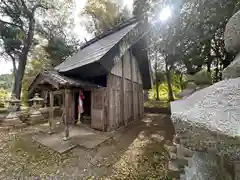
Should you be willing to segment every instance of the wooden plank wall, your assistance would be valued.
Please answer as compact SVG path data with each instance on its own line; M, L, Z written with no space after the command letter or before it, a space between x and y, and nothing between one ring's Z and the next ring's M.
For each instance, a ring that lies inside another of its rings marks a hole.
M108 128L107 127L108 131L112 130L127 124L133 120L140 118L143 114L143 100L142 81L140 73L137 62L134 56L128 51L123 57L121 61L116 64L109 75L107 81L109 104L107 124Z

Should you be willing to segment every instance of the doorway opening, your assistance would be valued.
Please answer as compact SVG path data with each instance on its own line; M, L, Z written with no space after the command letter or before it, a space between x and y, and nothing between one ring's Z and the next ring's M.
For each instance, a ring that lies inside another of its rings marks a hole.
M91 125L91 92L89 91L83 91L84 98L83 101L83 108L84 112L81 115L81 123L89 125ZM74 115L76 121L77 120L79 115L78 113L79 101L79 92L75 92L74 95L75 107L75 111Z

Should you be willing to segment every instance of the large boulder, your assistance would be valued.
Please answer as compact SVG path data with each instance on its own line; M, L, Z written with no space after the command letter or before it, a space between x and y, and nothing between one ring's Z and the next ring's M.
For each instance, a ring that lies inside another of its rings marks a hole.
M174 124L177 136L181 137L182 141L181 143L191 149L199 151L215 151L219 154L223 154L234 160L240 160L240 107L240 95L239 91L240 85L240 78L236 78L222 81L211 86L196 92L183 100L176 101L171 103L172 120Z
M206 87L207 87L212 84L212 81L210 73L207 72L206 69L202 69L202 70L198 72L194 75L192 75L188 74L186 80L187 78L187 84L185 89L178 94L178 97L182 99L183 99L189 96L195 92Z
M226 50L229 52L233 52L237 53L240 52L240 19L240 11L239 11L231 17L226 26L224 34L225 46Z
M193 75L188 74L187 77L187 81L193 82L198 85L210 85L212 84L212 80L211 75L206 69L202 69L202 70Z
M185 168L185 179L190 180L230 180L232 179L231 176L220 162L220 159L215 154L209 153L199 152L195 152L189 163L189 166Z
M223 79L235 78L240 77L240 36L240 11L239 11L229 20L226 26L224 36L225 43L225 47L227 51L233 53L238 54L232 63L226 68L224 70L222 74Z
M233 62L231 62L229 66L223 70L222 74L222 78L225 79L235 78L240 77L240 52L236 57Z

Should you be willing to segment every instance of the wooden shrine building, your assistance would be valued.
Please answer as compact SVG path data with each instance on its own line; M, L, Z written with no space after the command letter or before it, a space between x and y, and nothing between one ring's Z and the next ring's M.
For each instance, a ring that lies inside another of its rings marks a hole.
M84 44L77 53L67 59L51 71L44 71L37 76L29 88L29 93L33 93L37 89L48 91L50 95L50 106L53 106L53 90L62 93L64 97L64 105L65 121L66 125L70 124L77 118L78 96L81 89L85 95L84 104L84 114L90 117L90 126L95 129L103 131L111 131L127 124L131 121L138 119L142 116L144 111L143 104L143 89L151 89L150 64L148 58L145 38L146 32L142 32L142 24L134 18L112 29L105 33L98 36Z

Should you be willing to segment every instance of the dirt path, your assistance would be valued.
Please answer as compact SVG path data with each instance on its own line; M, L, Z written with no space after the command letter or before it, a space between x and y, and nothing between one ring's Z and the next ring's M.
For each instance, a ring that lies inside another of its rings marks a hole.
M67 154L61 155L37 144L31 140L31 136L37 133L30 128L28 128L22 131L4 132L1 133L0 149L0 179L10 180L15 179L54 179L75 180L88 179L110 179L123 180L134 179L138 180L157 179L166 179L168 156L166 151L164 148L164 139L171 139L172 132L172 127L169 121L169 117L165 115L152 115L148 114L143 120L131 124L127 129L114 133L113 139L106 142L96 149L92 150L87 150L79 147L74 149Z

